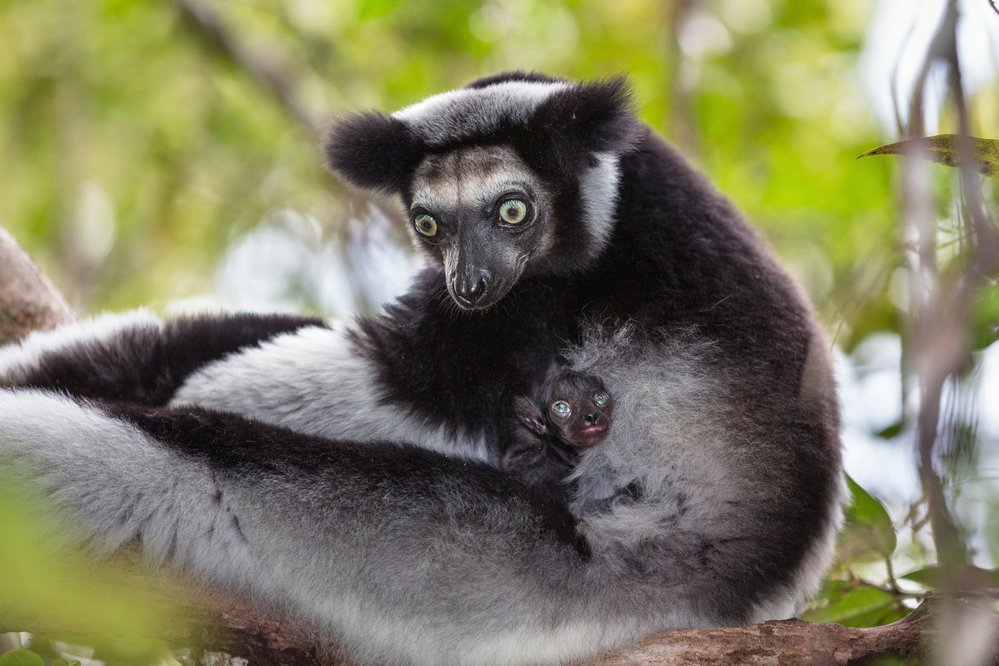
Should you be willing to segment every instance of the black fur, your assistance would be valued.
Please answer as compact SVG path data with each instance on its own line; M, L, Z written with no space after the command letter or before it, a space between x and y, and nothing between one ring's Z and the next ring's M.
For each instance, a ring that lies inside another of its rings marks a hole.
M630 321L649 332L696 331L717 344L724 358L723 374L754 377L744 388L744 409L785 443L791 460L771 482L786 486L787 503L774 507L771 542L757 554L747 552L747 571L731 573L740 583L732 603L744 604L789 578L806 551L827 526L827 510L837 490L839 461L835 399L830 393L821 414L787 414L787 405L798 393L809 347L816 340L811 315L788 276L779 268L757 236L723 198L675 152L650 134L622 159L622 187L615 231L609 248L591 268L574 274L522 280L495 308L467 314L441 305L447 297L439 270L425 269L410 291L380 317L361 319L356 342L379 367L388 398L404 403L439 425L485 430L491 441L498 442L510 417L495 405L506 405L541 381L561 348L579 342L580 326L587 318L620 323Z
M339 120L328 128L323 140L323 148L328 168L356 186L386 192L397 192L403 189L413 171L426 152L426 147L402 122L382 113L369 111L355 114Z
M300 316L268 314L237 313L222 315L199 315L174 318L165 323L163 333L139 329L123 331L111 342L73 344L57 352L47 354L36 367L16 382L21 387L59 390L83 397L114 401L124 401L150 405L166 405L179 387L193 372L214 360L308 326L326 326L322 319Z
M448 151L468 145L509 145L515 148L534 169L558 183L574 182L580 165L588 163L590 151L628 152L648 131L632 114L633 104L626 79L619 77L597 82L574 84L568 89L554 93L526 123L505 118L487 131L473 135L454 134L453 139L430 146L399 120L378 112L364 112L348 116L332 123L322 144L328 166L337 174L358 187L398 193L404 192L415 167L428 154ZM532 74L512 73L480 80L468 86L479 89L510 80L547 81L546 77Z

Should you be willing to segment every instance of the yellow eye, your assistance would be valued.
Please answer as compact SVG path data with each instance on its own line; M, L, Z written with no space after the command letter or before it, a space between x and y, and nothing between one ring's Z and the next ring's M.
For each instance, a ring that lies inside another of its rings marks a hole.
M436 221L432 216L425 214L421 214L416 217L414 221L414 226L420 234L431 238L437 234L438 226Z
M499 213L501 220L506 223L515 225L524 221L527 215L528 207L526 203L518 199L508 199L500 204Z

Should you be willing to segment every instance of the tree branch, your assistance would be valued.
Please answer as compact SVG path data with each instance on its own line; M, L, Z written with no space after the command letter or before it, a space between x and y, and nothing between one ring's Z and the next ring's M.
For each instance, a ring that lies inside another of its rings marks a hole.
M48 329L71 321L75 318L72 310L42 272L4 229L0 226L0 344L19 339L34 330Z
M201 40L203 44L249 75L252 81L274 97L291 116L317 137L321 132L323 124L316 114L312 113L298 94L286 67L272 60L267 59L254 52L234 33L217 12L208 5L198 0L172 0L181 19L191 30L192 34Z

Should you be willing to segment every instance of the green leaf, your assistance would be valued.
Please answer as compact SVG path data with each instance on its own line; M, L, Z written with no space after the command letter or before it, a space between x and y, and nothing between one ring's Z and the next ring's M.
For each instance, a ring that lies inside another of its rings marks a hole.
M975 167L984 175L994 178L999 178L999 140L968 137L952 134L918 138L881 146L859 155L857 159L877 155L890 155L905 154L919 156L952 167L961 166L962 157L965 150L972 152L976 160ZM969 142L966 149L961 146L962 141Z
M857 587L839 598L832 601L824 607L810 610L803 615L804 620L819 623L828 623L833 622L850 626L852 621L878 619L887 615L897 602L894 595L886 591L871 587Z
M999 569L988 570L976 567L969 567L958 573L949 572L938 566L929 566L898 576L901 578L915 582L930 588L939 588L947 581L959 584L961 588L999 588Z
M45 666L44 661L40 656L29 650L25 649L19 649L0 656L0 666Z
M64 658L60 658L52 660L52 666L82 666L80 661L63 659Z
M903 424L901 420L899 420L875 433L875 436L882 439L892 439L898 436L902 432Z
M849 477L846 478L852 497L851 504L847 512L846 524L840 538L840 558L846 562L862 559L870 559L873 555L879 559L890 557L896 546L896 534L890 518L883 505Z

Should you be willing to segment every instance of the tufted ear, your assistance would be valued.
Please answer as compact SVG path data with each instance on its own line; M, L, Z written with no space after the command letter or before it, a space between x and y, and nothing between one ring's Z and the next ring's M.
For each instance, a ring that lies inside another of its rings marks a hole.
M334 121L328 129L323 139L323 150L328 168L353 185L363 189L378 190L389 193L402 192L425 151L423 145L400 120L373 110L350 115Z
M628 152L642 139L646 130L634 114L630 87L625 77L616 77L608 79L576 85L554 93L538 107L532 119L532 129L540 136L548 137L553 144L553 153L562 168L572 170L583 155L596 152L606 152L620 154Z

